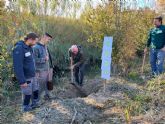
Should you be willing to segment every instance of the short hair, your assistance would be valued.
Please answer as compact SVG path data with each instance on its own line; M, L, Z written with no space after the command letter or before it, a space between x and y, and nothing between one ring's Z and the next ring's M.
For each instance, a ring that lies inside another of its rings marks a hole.
M163 20L162 16L158 16L158 17L153 18L156 19L160 21L162 23Z
M33 39L34 40L39 37L38 36L36 33L31 33L27 34L27 36L23 39L26 41L29 39Z
M45 35L51 38L53 38L51 34L50 36L50 34L46 32Z

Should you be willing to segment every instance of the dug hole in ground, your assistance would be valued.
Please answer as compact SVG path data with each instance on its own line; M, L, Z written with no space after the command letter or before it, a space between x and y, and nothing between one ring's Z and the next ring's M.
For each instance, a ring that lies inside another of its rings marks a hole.
M137 94L143 95L145 91L144 86L139 85L134 83L131 83L123 79L118 77L113 77L106 85L106 89L104 93L104 80L100 79L99 77L95 77L95 79L85 79L83 88L81 89L88 95L85 97L71 84L68 78L64 78L60 79L61 82L54 86L54 90L51 93L53 97L52 100L48 101L41 100L43 103L40 108L38 108L31 112L26 113L22 113L20 109L21 104L17 104L15 107L15 112L16 116L13 123L28 124L124 124L128 123L135 124L144 124L161 123L165 123L165 115L161 113L165 113L165 109L163 105L155 106L150 99L147 101L152 102L145 105L144 112L137 114L132 114L131 112L137 111L136 104L139 107L137 103L132 101ZM155 112L155 109L158 109L159 106L159 112ZM10 106L13 107L15 106Z

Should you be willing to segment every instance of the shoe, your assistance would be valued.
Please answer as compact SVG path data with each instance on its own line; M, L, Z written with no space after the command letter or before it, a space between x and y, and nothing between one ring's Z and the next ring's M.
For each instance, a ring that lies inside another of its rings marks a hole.
M32 104L31 105L32 109L39 108L40 106L39 104L39 100L37 99L38 100L33 100Z
M49 95L47 94L44 96L44 100L50 100L51 99Z
M27 112L32 111L32 107L28 105L24 105L23 108L23 112Z
M152 78L156 78L158 76L157 73L153 72L150 77Z

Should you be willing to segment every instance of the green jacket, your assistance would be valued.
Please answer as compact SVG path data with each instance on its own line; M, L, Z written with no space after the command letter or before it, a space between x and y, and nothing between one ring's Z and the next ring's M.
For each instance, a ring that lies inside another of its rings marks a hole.
M163 25L161 25L161 26L153 28L150 30L148 39L147 43L147 47L149 47L153 49L160 49L164 47L165 45L165 26Z

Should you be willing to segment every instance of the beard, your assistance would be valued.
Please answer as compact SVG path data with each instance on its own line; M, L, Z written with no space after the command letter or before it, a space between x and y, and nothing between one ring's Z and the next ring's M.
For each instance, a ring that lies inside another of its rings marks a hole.
M31 47L35 45L37 43L30 43L29 46Z

